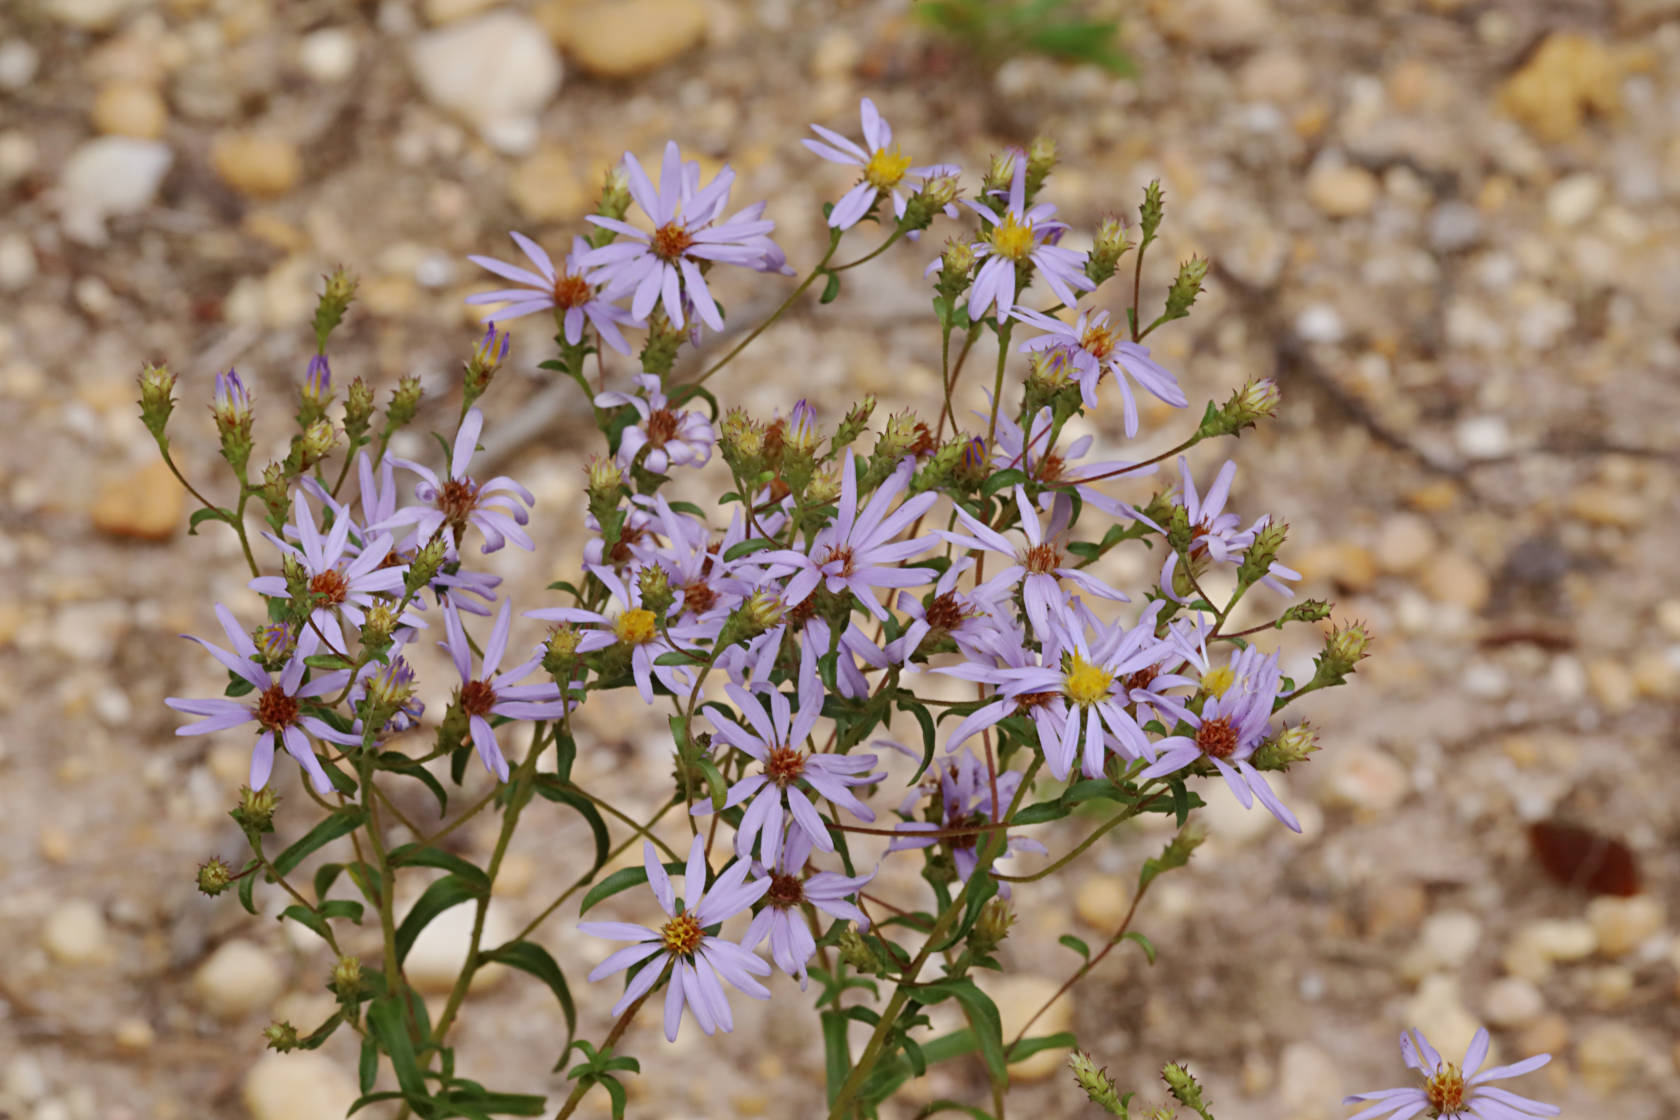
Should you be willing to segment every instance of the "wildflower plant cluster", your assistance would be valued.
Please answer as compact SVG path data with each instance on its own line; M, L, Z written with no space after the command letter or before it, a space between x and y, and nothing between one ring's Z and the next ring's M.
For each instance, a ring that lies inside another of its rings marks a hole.
M1143 395L1185 409L1190 399L1147 345L1154 331L1189 314L1207 273L1204 260L1185 262L1163 294L1143 283L1143 261L1163 222L1163 193L1151 184L1135 222L1111 217L1078 249L1043 191L1056 158L1048 141L999 154L973 183L953 164L912 165L868 99L857 135L818 127L809 151L857 176L826 213L827 249L776 311L697 375L674 372L726 318L713 283L728 268L791 276L762 202L732 211L729 168L708 180L670 144L656 172L627 154L563 258L515 232L521 263L472 258L508 286L471 299L490 306L490 326L465 363L454 427L426 463L388 453L423 402L418 379L402 377L381 407L363 379L335 384L327 344L355 296L346 273L326 278L288 450L257 468L256 402L236 371L217 375L210 406L229 473L222 505L177 474L199 502L192 528L214 520L236 534L250 569L250 601L214 606L224 636L196 642L228 673L222 696L167 700L189 718L180 735L254 736L249 782L233 812L250 855L202 865L198 885L256 910L258 889L332 949L335 1010L323 1023L269 1027L274 1049L317 1048L338 1030L359 1035L362 1102L393 1100L420 1118L547 1114L543 1096L488 1088L458 1074L450 1037L476 972L495 963L523 972L555 996L557 1068L571 1081L557 1118L598 1089L621 1116L638 1059L620 1046L643 1004L657 1000L665 1033L730 1031L742 998L809 1005L825 1045L828 1117L866 1117L929 1065L974 1055L987 1076L983 1098L924 1107L1003 1118L1012 1062L1077 1043L1070 1033L1008 1036L974 973L995 968L1018 901L1133 818L1162 814L1177 831L1140 870L1135 898L1190 859L1200 839L1193 778L1211 777L1291 830L1300 826L1267 777L1303 763L1316 744L1295 703L1353 673L1369 639L1358 625L1323 631L1312 677L1293 680L1249 636L1326 620L1328 603L1293 600L1282 522L1232 509L1233 463L1204 476L1184 454L1272 416L1278 389L1260 379L1203 408L1170 450L1134 461L1095 461L1080 418L1116 406L1128 438L1141 432ZM880 417L871 398L829 417L803 399L766 418L718 403L710 379L814 285L829 304L855 269L938 222L953 230L927 269L944 392L924 410ZM551 315L557 355L540 368L576 383L592 405L603 443L586 468L586 511L552 511L583 538L581 571L534 601L514 602L480 558L508 546L533 550L531 491L478 467L483 397L509 353L503 323L522 315ZM670 782L642 821L574 780L574 762L591 744L572 714L609 689L630 689L668 721ZM594 842L552 858L554 901L510 941L487 943L485 913L516 825L539 815L577 814ZM1420 1040L1407 1051L1432 1088L1368 1097L1397 1117L1550 1115L1470 1076L1448 1101L1448 1066ZM429 1009L405 977L405 959L428 923L456 906L472 908L470 947L447 1002ZM546 923L617 945L580 985L533 935ZM170 468L173 374L150 366L140 376L142 416ZM408 650L436 642L452 667L445 710L424 710ZM1062 938L1080 959L1063 992L1129 939L1154 958L1133 909L1102 946ZM442 841L479 813L501 816L493 851L481 865ZM1126 1117L1129 1101L1085 1054L1076 1052L1071 1071L1099 1109ZM276 846L275 764L299 766L308 803L282 815L291 844ZM1164 1115L1210 1111L1188 1071L1169 1064ZM1141 587L1113 586L1104 558L1140 549L1153 576ZM599 1042L578 1039L578 1001L606 998L615 1021ZM875 881L885 860L918 867L917 890L889 892ZM672 498L666 485L681 474L714 486L707 507ZM1077 813L1084 838L1052 854L1044 826ZM399 809L403 783L435 799L436 819ZM362 925L380 932L367 960L340 946ZM1155 478L1153 498L1128 506L1114 485ZM944 1003L967 1025L934 1036L929 1012ZM462 784L480 767L493 788L462 806ZM1236 630L1235 611L1255 598L1271 617ZM994 369L969 361L985 335L997 343ZM596 907L613 896L630 921L604 920Z

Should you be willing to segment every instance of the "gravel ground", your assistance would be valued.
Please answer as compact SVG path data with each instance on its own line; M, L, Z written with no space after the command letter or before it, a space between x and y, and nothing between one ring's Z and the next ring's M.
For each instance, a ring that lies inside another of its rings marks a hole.
M226 534L184 535L185 506L132 413L139 362L167 359L182 377L177 453L194 478L214 478L214 436L200 409L214 371L236 363L263 403L288 400L310 350L305 321L319 274L341 262L363 276L362 301L334 344L334 369L386 386L413 370L441 395L476 331L461 299L482 286L465 253L505 253L510 227L562 248L619 152L656 153L665 136L740 171L737 200L763 198L796 267L818 256L817 206L846 183L796 144L809 120L854 129L857 97L872 95L918 162L966 161L1049 131L1066 156L1050 194L1077 228L1134 202L1151 177L1168 189L1168 234L1145 279L1159 286L1191 251L1215 260L1209 294L1155 351L1201 400L1265 373L1283 386L1280 421L1240 442L1237 508L1292 524L1286 560L1380 639L1355 684L1312 706L1326 749L1289 782L1303 837L1210 791L1213 840L1139 912L1160 961L1118 952L1056 1012L1108 1068L1146 1090L1160 1060L1185 1059L1202 1074L1223 1120L1340 1118L1343 1093L1400 1083L1394 1036L1410 1023L1452 1049L1485 1023L1507 1059L1545 1048L1558 1060L1518 1086L1575 1114L1650 1119L1680 1108L1680 948L1665 908L1680 878L1675 702L1680 696L1680 589L1674 580L1680 393L1680 5L1671 0L1160 0L1123 6L1136 81L1020 58L989 70L919 27L904 0L565 0L493 8L480 0L9 0L0 14L0 569L11 572L0 629L0 1113L21 1120L332 1116L353 1093L345 1038L318 1055L263 1056L259 1030L269 1017L319 1018L323 951L192 889L194 862L241 847L225 812L247 766L241 742L177 739L161 698L213 685L204 657L175 634L211 631L211 601L253 605ZM904 405L933 399L938 353L920 273L928 249L906 249L823 309L801 307L718 386L764 414L806 393L831 415L865 390ZM809 1117L822 1094L816 1027L785 984L774 1006L743 1006L734 1036L665 1046L647 1015L628 1043L643 1059L633 1117ZM538 494L535 556L502 554L500 569L526 596L576 566L584 427L534 370L547 342L535 324L516 329L513 367L489 398L493 448ZM997 997L1008 1022L1072 970L1061 933L1095 939L1123 913L1134 867L1161 835L1117 832L1076 876L1031 890ZM550 1002L503 982L468 1006L460 1072L515 1089L547 1092L560 1024ZM1645 894L1599 901L1548 880L1527 852L1527 823L1552 815L1619 835L1640 858ZM640 809L665 770L662 725L635 703L586 707L579 780ZM516 843L493 917L516 928L551 898L556 855L583 841L569 822L542 821ZM1049 1057L1011 1097L1016 1114L1083 1115L1080 1095ZM605 952L559 918L542 935L576 978ZM976 1069L953 1065L916 1084L908 1097L983 1099ZM774 277L723 289L741 323L781 298ZM282 835L302 831L306 801L283 766ZM1146 413L1145 454L1169 445L1180 417ZM441 970L465 933L443 928L420 955ZM590 994L583 1036L604 1032L606 1000ZM1118 410L1098 418L1106 446L1121 443ZM482 856L492 837L468 828L462 848Z

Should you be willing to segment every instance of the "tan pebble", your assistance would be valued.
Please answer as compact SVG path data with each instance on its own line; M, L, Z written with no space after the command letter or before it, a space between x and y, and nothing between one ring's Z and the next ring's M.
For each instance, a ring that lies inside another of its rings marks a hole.
M1482 1004L1487 1021L1493 1026L1508 1029L1521 1027L1535 1022L1544 1010L1544 1000L1538 987L1531 981L1518 976L1506 976L1489 985Z
M113 536L161 541L171 538L184 526L185 493L162 460L156 460L137 470L130 469L112 475L100 490L90 511L95 529Z
M162 135L168 120L167 108L160 94L152 86L131 82L115 82L101 88L95 99L92 111L93 125L103 134L128 136L148 140L157 139Z
M1628 954L1663 930L1665 922L1665 909L1661 901L1651 895L1636 895L1629 897L1608 896L1596 898L1589 904L1587 915L1596 939L1598 952L1606 957L1617 958Z
M819 79L842 79L851 74L856 67L863 51L855 35L846 29L836 28L825 33L812 51L808 68L812 76Z
M1593 954L1597 947L1596 932L1587 921L1568 919L1537 919L1526 924L1516 932L1513 943L1526 942L1551 961L1574 961L1583 959Z
M1680 638L1680 599L1666 599L1658 603L1655 613L1657 624L1669 637Z
M730 1102L736 1116L751 1118L768 1115L771 1104L770 1098L765 1094L760 1092L741 1093L732 1097Z
M530 888L534 882L537 874L537 862L530 857L520 854L513 854L503 860L493 886L493 893L499 897L515 898L522 897Z
M337 1061L316 1053L299 1051L285 1054L271 1053L259 1058L245 1076L240 1095L253 1120L314 1120L345 1115L358 1096L355 1080Z
M117 1022L113 1032L113 1039L119 1049L131 1053L137 1053L149 1049L156 1037L155 1031L147 1020L136 1018L128 1018Z
M1645 650L1635 655L1632 667L1632 677L1635 688L1640 695L1656 699L1672 699L1680 695L1680 664L1665 651Z
M1622 488L1595 484L1584 484L1573 489L1568 497L1567 508L1571 516L1590 524L1620 528L1636 528L1648 522L1651 515L1646 503L1638 493Z
M1612 114L1620 109L1621 65L1614 52L1601 41L1577 32L1556 32L1546 38L1527 63L1508 79L1498 94L1499 106L1544 141L1557 142L1569 139L1579 130L1587 113Z
M1585 667L1588 685L1595 700L1609 713L1616 714L1626 711L1632 707L1636 699L1635 683L1630 672L1619 662L1606 658L1589 661Z
M1427 910L1428 896L1422 885L1411 881L1374 886L1362 912L1362 926L1366 936L1372 939L1382 939L1393 933L1408 932L1418 926Z
M1438 539L1430 522L1419 514L1401 513L1387 518L1380 527L1374 551L1376 564L1385 572L1399 574L1411 572L1428 560L1438 546Z
M975 979L996 1004L1001 1015L1004 1038L1012 1038L1060 987L1060 982L1044 977L1018 974L995 977L989 974ZM1064 1049L1042 1051L1010 1067L1011 1080L1022 1083L1042 1081L1061 1072L1069 1051ZM1070 1029L1074 1011L1074 994L1071 990L1052 1003L1034 1023L1031 1032L1033 1036L1049 1035Z
M631 77L658 69L698 44L706 33L707 11L698 0L604 0L574 9L564 20L562 44L584 69L599 76L614 78Z
M1098 876L1087 880L1077 890L1074 902L1075 912L1081 921L1095 929L1107 931L1117 928L1130 906L1131 893L1126 882L1114 876Z
M415 940L406 963L406 971L415 988L422 993L441 995L450 992L459 974L469 946L476 909L475 905L465 904L446 910L427 925ZM502 944L513 936L514 929L504 904L498 902L487 909L481 940L481 945L492 946ZM507 972L506 966L494 965L476 970L470 986L472 992L486 991L504 980Z
M557 149L549 148L540 150L521 162L509 178L508 191L516 207L529 220L543 222L572 220L589 211L595 198L580 176L580 162L573 154ZM551 256L560 257L571 247L568 243L549 247Z
M42 826L39 835L38 843L42 858L51 864L62 865L70 861L73 854L73 844L69 832L58 825L49 823Z
M1458 503L1458 486L1450 480L1442 479L1410 491L1405 496L1406 505L1421 513L1437 513L1449 511Z
M1634 976L1631 970L1619 965L1607 965L1592 970L1587 977L1587 989L1595 1007L1601 1010L1612 1010L1625 1004L1633 993Z
M1326 752L1320 771L1319 799L1324 806L1350 808L1374 815L1389 813L1405 800L1411 790L1409 775L1399 761L1382 749L1365 744L1349 744Z
M73 965L90 964L107 960L110 954L107 938L107 926L103 913L97 904L86 900L71 900L63 903L48 916L41 935L43 947L59 962Z
M1425 977L1415 996L1407 1003L1404 1021L1421 1032L1444 1053L1463 1053L1482 1024L1464 1004L1457 979L1444 973Z
M1244 1096L1251 1098L1261 1096L1269 1092L1275 1081L1275 1072L1272 1066L1263 1055L1257 1052L1250 1052L1245 1057L1241 1071L1241 1090Z
M303 173L301 157L295 145L282 137L254 132L224 132L212 142L210 157L212 167L222 181L240 194L253 198L273 198L286 194L296 186Z
M1517 1049L1523 1056L1541 1053L1559 1054L1567 1047L1570 1037L1570 1021L1562 1015L1554 1012L1543 1015L1522 1031L1517 1040Z
M1342 1066L1327 1052L1310 1042L1296 1041L1286 1045L1280 1057L1278 1075L1280 1096L1284 1115L1302 1120L1329 1120L1337 1114L1331 1103L1342 1095Z
M1304 581L1319 584L1329 581L1344 591L1361 592L1369 589L1375 581L1377 572L1376 560L1371 550L1351 542L1327 542L1290 554L1287 558L1292 566L1301 572Z
M1363 215L1371 210L1380 192L1378 180L1372 173L1360 167L1351 165L1322 164L1309 175L1306 186L1308 199L1321 212L1333 218L1345 218Z
M1460 606L1471 611L1478 611L1486 602L1490 592L1489 578L1471 557L1456 551L1445 551L1436 556L1421 570L1420 583L1426 594L1439 601Z
M1618 1021L1598 1022L1583 1030L1576 1049L1576 1056L1581 1078L1590 1088L1602 1095L1608 1095L1619 1090L1644 1062L1644 1043L1642 1034L1630 1024Z
M283 979L279 965L269 951L248 940L234 939L222 944L198 968L193 977L193 992L199 1004L217 1018L232 1022L268 1008L282 992Z
M476 13L493 5L498 0L425 0L424 11L427 21L435 26L454 21Z
M385 317L400 317L413 310L418 300L418 291L412 280L405 276L383 276L374 278L363 285L359 294L367 310L372 314Z

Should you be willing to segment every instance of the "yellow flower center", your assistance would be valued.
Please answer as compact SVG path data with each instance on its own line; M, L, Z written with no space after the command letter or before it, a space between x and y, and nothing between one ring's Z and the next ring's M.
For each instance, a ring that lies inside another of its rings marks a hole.
M872 154L863 171L863 178L872 185L881 190L889 190L897 185L903 178L910 164L910 159L902 154L896 145L891 149L878 149Z
M1226 665L1205 674L1201 680L1201 690L1210 696L1221 697L1234 682L1235 676L1232 670Z
M615 632L620 640L628 645L639 645L647 643L654 638L657 627L657 620L653 612L645 609L633 609L622 612L615 624Z
M1464 1105L1466 1086L1458 1067L1450 1063L1444 1063L1440 1070L1426 1082L1425 1095L1435 1115L1457 1115Z
M1002 220L993 226L988 236L990 243L995 254L1006 259L1017 262L1028 257L1034 245L1034 232L1030 226L1019 224L1011 213L1006 213Z
M1115 339L1109 327L1092 325L1087 327L1081 339L1082 348L1100 360L1105 359L1114 351Z
M1107 695L1114 681L1114 675L1101 667L1085 661L1081 655L1074 653L1064 672L1064 695L1081 706L1087 706L1100 700Z
M700 944L703 936L702 930L696 918L690 913L683 913L665 923L660 932L661 942L671 953L682 956L691 956Z

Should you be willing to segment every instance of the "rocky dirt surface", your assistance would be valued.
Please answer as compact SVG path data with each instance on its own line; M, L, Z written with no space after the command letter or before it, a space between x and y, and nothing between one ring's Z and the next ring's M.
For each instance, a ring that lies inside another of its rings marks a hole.
M465 253L507 253L510 227L563 250L607 165L627 148L652 156L666 137L739 170L738 201L764 197L796 267L818 256L817 205L847 183L797 145L809 120L853 131L858 96L874 96L917 162L981 160L1044 129L1066 156L1049 195L1082 228L1164 180L1170 221L1145 280L1159 287L1193 250L1217 262L1208 295L1156 350L1200 400L1267 373L1284 391L1280 421L1240 442L1237 508L1292 524L1286 560L1380 639L1354 686L1310 705L1326 748L1288 783L1303 837L1209 790L1213 837L1188 871L1164 880L1138 917L1161 959L1120 951L1040 1025L1074 1027L1098 1060L1149 1095L1153 1067L1177 1057L1201 1072L1223 1119L1330 1120L1343 1093L1404 1083L1393 1039L1412 1024L1451 1051L1486 1023L1506 1059L1548 1049L1558 1060L1517 1086L1576 1115L1648 1120L1680 1109L1680 943L1671 926L1680 872L1680 587L1676 580L1680 387L1680 4L1665 0L1160 0L1123 6L1136 81L1025 58L988 69L919 26L904 0L368 0L13 0L0 6L0 503L0 712L0 1112L17 1120L321 1119L354 1097L348 1038L314 1055L264 1056L259 1030L274 1015L311 1025L325 1012L323 950L192 889L194 863L241 847L225 812L248 764L238 735L179 740L164 695L203 695L218 676L179 632L212 633L211 601L255 606L226 533L184 534L186 507L133 414L140 361L168 359L182 377L177 446L185 470L215 489L214 435L202 410L214 371L236 364L265 406L274 443L311 345L304 323L319 275L341 262L363 276L362 300L335 343L334 369L386 386L413 370L441 397L477 331L461 300L484 283ZM897 253L823 310L802 306L718 386L764 414L809 394L830 417L862 391L922 406L935 395L938 334L925 314L924 246ZM786 980L769 1006L738 999L735 1035L664 1045L649 1014L632 1033L634 1117L807 1117L820 1101L820 1041ZM585 429L540 379L545 330L522 322L511 368L488 400L493 448L537 492L537 552L496 558L525 606L577 562ZM1057 936L1099 940L1123 914L1136 864L1161 834L1116 832L1079 875L1021 891L1025 917L1005 949L1015 977L993 988L1015 1023L1076 964ZM551 1000L503 979L468 1006L460 1072L512 1089L550 1092L561 1027ZM662 723L632 703L586 707L579 780L639 811L665 773ZM1643 896L1596 900L1548 880L1528 854L1526 824L1554 814L1621 836L1643 864ZM491 921L515 929L550 901L584 838L570 821L542 821L515 843ZM1024 1072L1014 1114L1085 1115L1053 1055ZM957 1064L924 1080L889 1115L907 1118L920 1098L984 1096L977 1070ZM560 916L539 935L580 979L605 952ZM435 991L467 932L443 922L418 951L422 985ZM782 280L759 278L723 290L741 323L780 300ZM279 768L283 837L307 826L295 768ZM1187 418L1147 412L1142 454L1170 446ZM609 995L586 996L583 1036L601 1037ZM1117 407L1098 419L1109 451L1122 443ZM492 836L469 827L462 849L482 857ZM420 417L447 425L451 401Z

